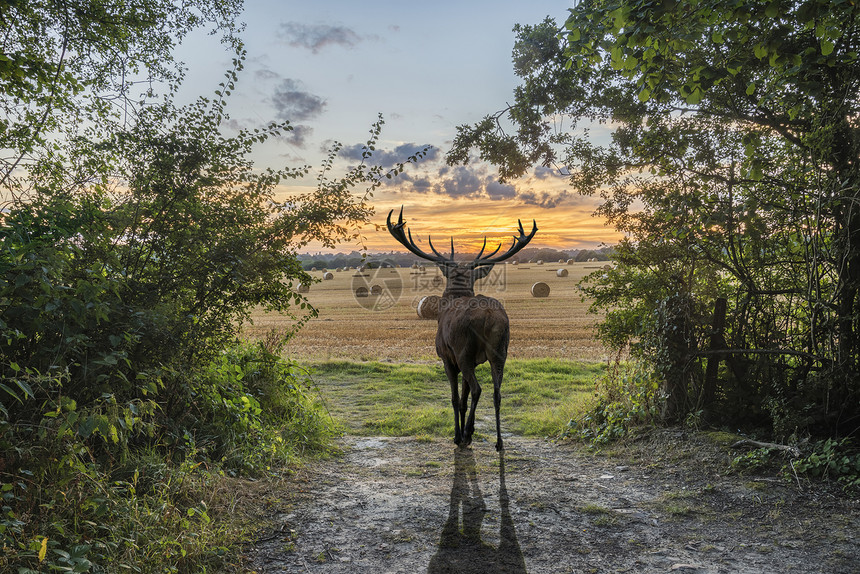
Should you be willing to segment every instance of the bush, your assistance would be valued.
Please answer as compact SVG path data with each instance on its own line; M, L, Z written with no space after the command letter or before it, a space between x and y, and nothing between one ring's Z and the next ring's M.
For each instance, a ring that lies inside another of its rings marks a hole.
M271 353L260 345L245 344L236 347L215 358L195 384L195 393L202 399L194 434L196 447L230 471L240 470L255 473L284 465L297 455L309 451L325 451L334 432L332 419L319 402L314 400L312 381L301 373L298 367Z
M633 364L618 362L597 383L595 391L596 403L580 418L571 420L560 436L565 437L577 436L595 445L602 445L625 436L631 429L644 424L654 424L659 417L659 393L657 381L649 371Z
M837 440L828 439L815 443L810 453L799 460L792 463L791 468L793 472L805 475L813 478L835 480L842 484L848 489L860 489L860 450L848 439Z
M224 473L261 473L276 465L281 469L302 453L325 451L336 430L323 408L311 396L312 389L294 367L257 345L243 344L216 357L194 379L195 412L186 422L181 439L169 436L157 424L155 403L145 401L120 405L112 394L85 408L62 394L63 380L40 379L36 385L47 397L37 426L0 421L0 493L3 505L0 520L0 572L19 568L21 572L55 570L104 572L125 568L133 572L198 572L205 567L221 565L235 553L236 527L228 517L213 519L214 485Z

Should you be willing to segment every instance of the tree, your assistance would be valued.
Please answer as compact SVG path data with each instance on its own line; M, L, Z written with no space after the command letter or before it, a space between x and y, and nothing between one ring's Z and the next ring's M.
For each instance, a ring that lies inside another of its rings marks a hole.
M237 51L241 46L235 21L242 7L242 1L191 0L180 5L170 0L147 0L133 3L80 0L39 2L13 0L0 5L0 21L4 30L0 67L0 146L5 152L0 161L0 186L7 201L27 191L26 169L48 156L56 159L57 134L73 135L129 121L135 109L162 88L167 92L182 80L182 65L173 59L173 49L191 30L211 25L214 33L221 33L223 41Z
M853 1L684 0L663 2L596 1L579 3L561 28L549 20L535 26L519 26L513 61L522 81L512 105L473 126L461 126L449 161L467 161L470 148L496 163L505 178L520 175L534 163L565 165L571 172L571 183L580 193L601 195L600 214L629 236L616 253L620 269L591 285L598 305L612 309L600 330L615 345L655 342L659 304L679 295L690 300L688 359L731 358L719 396L722 414L738 419L744 413L768 416L780 434L809 430L851 433L860 422L860 322L858 318L860 279L860 214L855 207L860 195L858 108L860 9ZM709 312L716 297L731 301L723 349L708 350ZM677 415L702 407L697 375L679 383L691 387L690 402ZM602 144L589 140L588 128L596 123L611 127L611 142ZM499 126L507 116L516 129L510 134ZM625 301L635 304L635 314L614 306ZM654 360L655 353L642 353L643 360ZM561 130L562 117L573 123Z
M226 102L245 60L233 21L241 2L146 0L134 2L71 1L5 2L0 8L5 37L0 63L0 144L6 157L0 160L0 460L4 497L0 570L84 570L141 565L160 571L212 569L223 559L191 517L211 521L186 484L199 481L200 468L262 471L272 462L284 463L291 452L323 444L327 425L279 352L287 335L278 332L253 345L237 344L239 329L255 307L293 314L299 325L314 312L292 286L309 280L295 253L312 239L331 245L355 237L370 213L373 190L427 153L421 150L389 170L373 164L372 156L383 126L381 117L373 124L359 164L340 175L332 175L340 144L333 145L318 174L316 190L280 199L278 184L309 174L309 166L259 168L250 158L254 146L293 128L286 121L223 136ZM213 23L236 52L234 66L213 96L179 108L171 100L183 72L170 56L173 46L189 29ZM128 516L148 516L153 507L164 520L128 520ZM140 459L158 459L156 474Z

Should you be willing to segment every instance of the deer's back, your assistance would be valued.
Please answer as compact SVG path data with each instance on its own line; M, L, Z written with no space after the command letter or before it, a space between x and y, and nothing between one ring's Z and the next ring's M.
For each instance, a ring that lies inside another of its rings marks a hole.
M493 358L505 361L509 339L509 320L502 304L498 300L484 296L479 296L453 298L443 297L440 301L436 342L437 353L441 358L453 361L462 367L466 363L477 365Z

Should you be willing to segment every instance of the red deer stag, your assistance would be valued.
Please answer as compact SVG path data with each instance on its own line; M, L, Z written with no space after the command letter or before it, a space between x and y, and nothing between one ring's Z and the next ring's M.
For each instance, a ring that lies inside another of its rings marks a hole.
M494 264L509 258L525 247L537 232L536 222L528 236L519 221L519 235L505 253L495 256L502 247L501 243L491 254L483 255L487 242L486 237L480 252L473 261L457 263L454 259L453 238L450 257L445 257L437 251L428 237L428 241L432 254L426 253L415 245L410 231L406 230L401 207L398 223L394 225L391 220L393 210L388 214L387 227L392 236L412 253L436 264L447 278L446 286L440 301L436 341L437 354L442 360L450 383L455 423L455 443L462 446L470 445L474 428L475 411L482 389L475 376L475 367L489 360L493 382L497 438L496 451L504 449L500 429L500 390L509 342L509 320L502 304L497 299L474 294L474 282L488 275ZM462 392L458 394L458 375L463 374ZM472 396L468 419L466 415L469 394Z

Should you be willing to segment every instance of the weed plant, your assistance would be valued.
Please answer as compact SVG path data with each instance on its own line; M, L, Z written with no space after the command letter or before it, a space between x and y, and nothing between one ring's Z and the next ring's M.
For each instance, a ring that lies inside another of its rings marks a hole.
M658 419L659 394L657 380L651 372L634 363L616 362L598 381L595 388L592 406L583 414L570 420L560 435L563 438L578 437L596 446L604 445L628 434L632 429L647 424L655 424Z
M247 526L232 519L219 484L230 475L258 474L289 465L299 454L324 451L336 429L301 371L266 351L262 346L240 345L213 359L202 371L192 376L195 409L187 414L179 435L159 414L151 402L141 401L121 405L109 394L97 405L84 409L63 395L62 379L30 378L38 393L47 396L36 424L0 422L0 492L3 501L0 522L0 571L22 574L53 571L84 572L205 572L229 567L236 559L236 544Z

